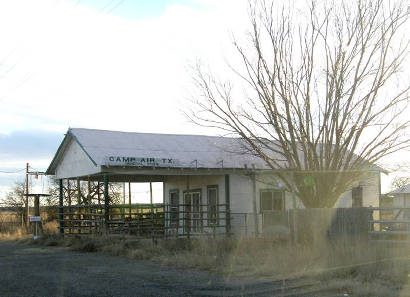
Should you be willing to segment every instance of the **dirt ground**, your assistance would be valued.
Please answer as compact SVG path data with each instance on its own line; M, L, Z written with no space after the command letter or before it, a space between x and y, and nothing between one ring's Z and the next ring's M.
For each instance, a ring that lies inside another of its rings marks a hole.
M323 285L319 281L303 279L276 281L260 278L255 279L247 278L227 278L215 273L209 273L192 269L175 269L146 261L134 260L123 257L110 256L99 253L83 253L70 251L66 248L56 247L44 247L20 244L10 241L0 241L0 296L148 296L292 296L354 296L337 288L324 289ZM403 290L399 296L409 296Z

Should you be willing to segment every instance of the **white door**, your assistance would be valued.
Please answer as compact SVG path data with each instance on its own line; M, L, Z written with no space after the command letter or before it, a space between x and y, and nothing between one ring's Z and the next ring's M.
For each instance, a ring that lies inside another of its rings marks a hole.
M189 192L184 194L185 215L184 224L185 228L185 232L196 233L201 231L202 224L201 211L201 192Z

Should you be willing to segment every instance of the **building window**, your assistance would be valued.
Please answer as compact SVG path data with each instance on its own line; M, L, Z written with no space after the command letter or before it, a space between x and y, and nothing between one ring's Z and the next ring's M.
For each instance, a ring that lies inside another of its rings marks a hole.
M208 186L207 191L207 209L208 221L208 225L217 225L218 223L218 186L214 185L216 186Z
M352 207L363 207L363 188L360 186L359 186L352 189Z
M174 228L178 227L179 223L179 191L177 190L171 190L170 193L170 227L174 227Z
M285 203L284 198L285 196L283 191L275 190L261 190L260 193L260 211L263 212L281 211L285 210Z

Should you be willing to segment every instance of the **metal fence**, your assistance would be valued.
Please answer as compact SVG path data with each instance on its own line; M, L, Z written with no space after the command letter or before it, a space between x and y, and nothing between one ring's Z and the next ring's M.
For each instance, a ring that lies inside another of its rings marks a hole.
M67 234L101 234L105 233L114 234L128 234L143 237L187 237L207 235L214 235L225 234L229 229L229 215L225 204L216 205L212 212L206 205L202 205L180 204L176 205L162 204L126 204L122 205L110 205L107 215L104 205L79 205L65 206L60 209L60 230Z
M369 239L374 242L387 243L410 243L410 207L373 207L368 210L372 212L372 218L369 222Z
M285 240L297 243L310 243L328 241L363 241L367 240L372 212L367 208L334 208L330 209L292 209L284 211L259 213L258 214L242 213L232 213L232 230L234 234L241 235L247 237L252 236L269 238L273 240Z
M106 215L104 205L76 205L59 207L47 207L47 212L53 212L52 217L59 217L60 227L64 234L86 235L91 234L128 234L146 238L169 237L188 237L228 235L250 237L261 237L298 242L314 242L324 240L338 240L342 238L358 240L410 240L410 208L349 208L327 209L292 209L281 212L257 213L242 213L230 212L226 204L213 205L213 209L207 205L180 204L176 205L164 204L138 204L110 205Z

